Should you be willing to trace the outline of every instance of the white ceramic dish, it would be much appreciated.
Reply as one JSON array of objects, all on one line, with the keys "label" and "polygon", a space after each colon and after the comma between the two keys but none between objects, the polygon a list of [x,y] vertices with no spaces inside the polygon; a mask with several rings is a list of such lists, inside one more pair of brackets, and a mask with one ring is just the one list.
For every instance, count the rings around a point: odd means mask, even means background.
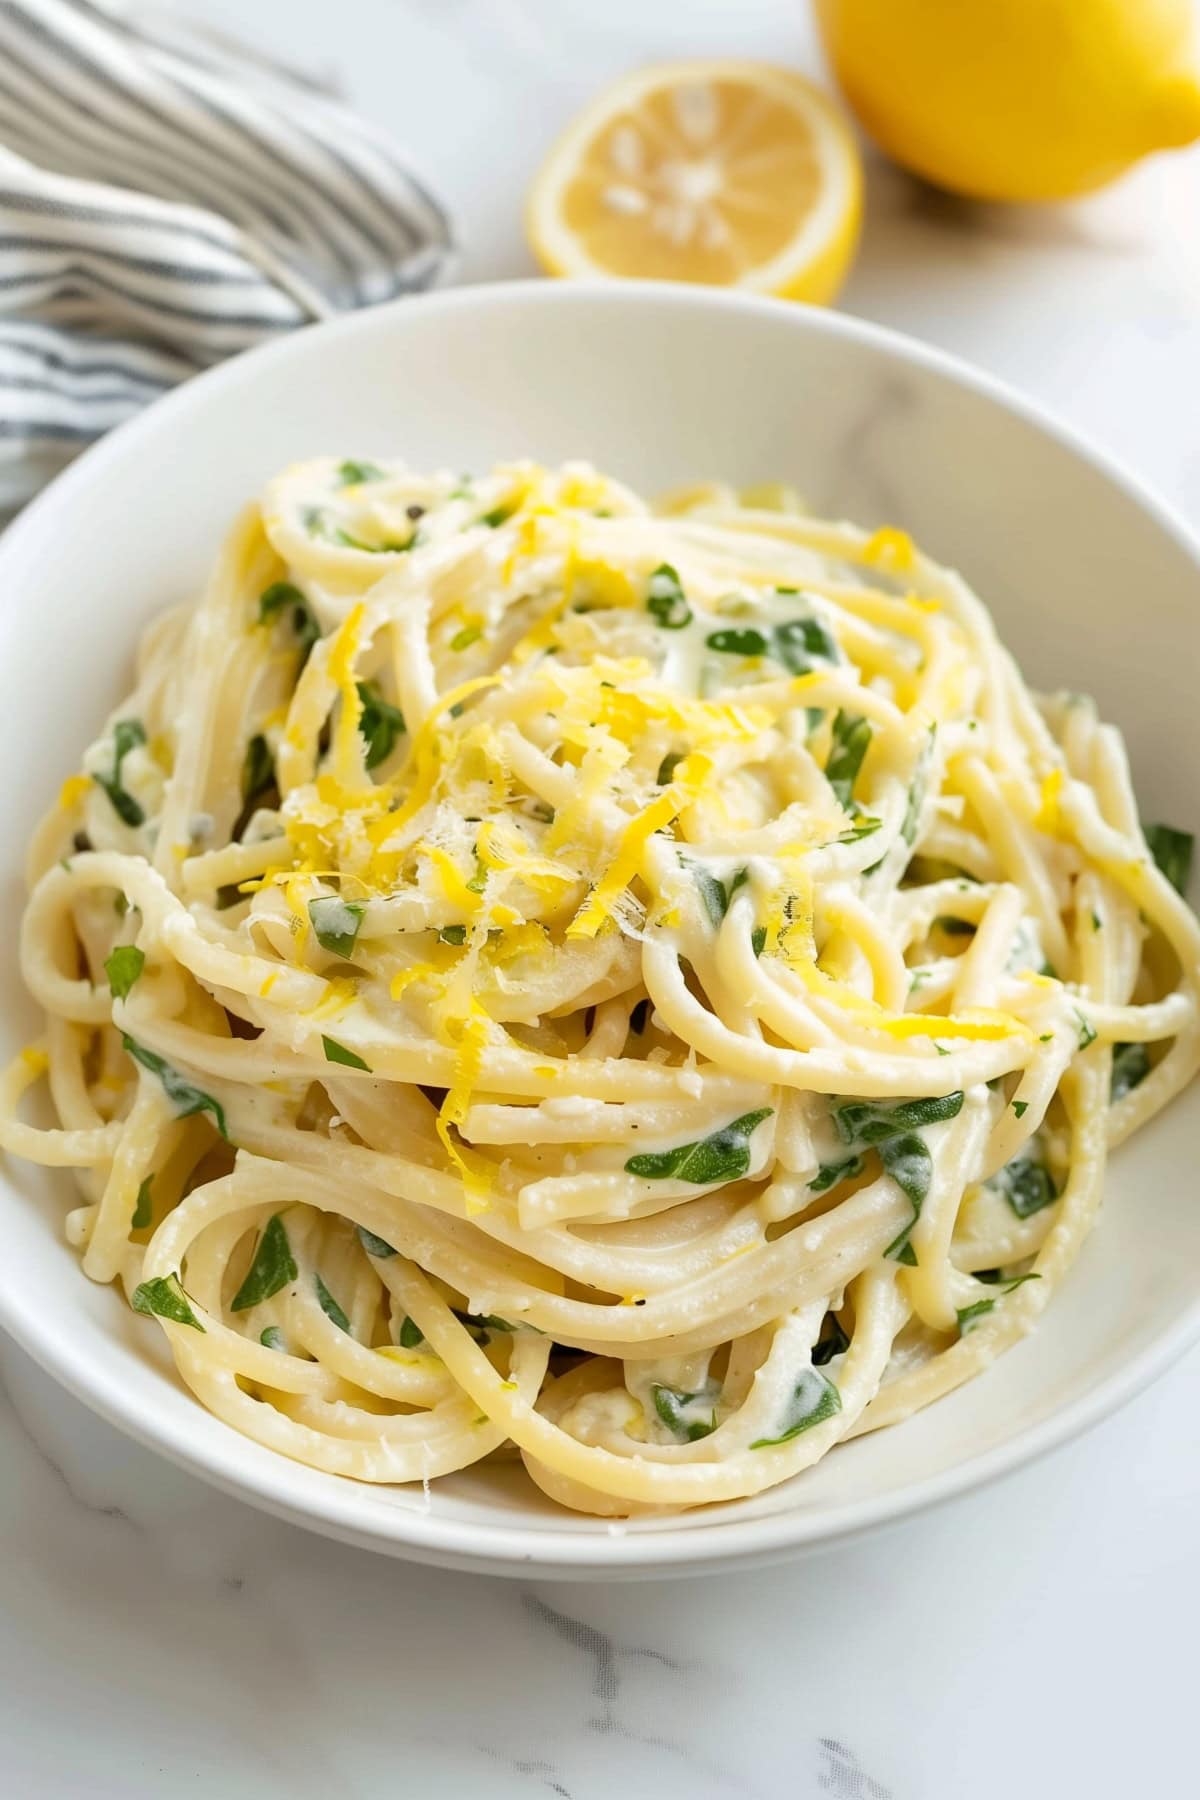
[{"label": "white ceramic dish", "polygon": [[[1126,732],[1147,813],[1195,826],[1200,720],[1193,689],[1200,658],[1200,549],[1158,503],[1079,441],[988,380],[918,345],[834,313],[663,286],[592,288],[548,283],[479,288],[395,304],[295,335],[199,378],[102,442],[55,483],[0,540],[0,769],[4,948],[0,963],[0,1051],[6,1058],[35,1024],[14,965],[21,851],[35,820],[122,689],[139,627],[161,607],[195,593],[234,510],[279,466],[312,453],[402,454],[416,466],[476,467],[513,455],[586,456],[645,491],[708,476],[791,480],[822,513],[906,525],[936,557],[964,568],[1036,684],[1089,690]],[[211,1418],[174,1378],[159,1330],[84,1278],[61,1232],[67,1182],[10,1162],[0,1173],[0,1323],[51,1373],[108,1420],[219,1486],[289,1519],[362,1545],[429,1562],[509,1574],[664,1574],[781,1555],[879,1525],[1009,1470],[1108,1414],[1164,1369],[1200,1331],[1200,1222],[1188,1157],[1200,1118],[1200,1091],[1193,1090],[1116,1157],[1101,1223],[1038,1331],[980,1379],[903,1426],[841,1449],[795,1483],[749,1502],[621,1527],[557,1511],[517,1473],[468,1472],[422,1492],[370,1488],[288,1462]]]}]

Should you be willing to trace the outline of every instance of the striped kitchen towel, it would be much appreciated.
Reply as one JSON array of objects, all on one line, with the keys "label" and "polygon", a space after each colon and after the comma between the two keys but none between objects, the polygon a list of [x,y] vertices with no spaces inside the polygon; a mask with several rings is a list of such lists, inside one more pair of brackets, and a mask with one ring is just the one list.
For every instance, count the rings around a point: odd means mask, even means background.
[{"label": "striped kitchen towel", "polygon": [[313,319],[427,287],[446,272],[453,251],[449,220],[388,135],[331,101],[311,83],[117,0],[0,0],[0,518],[19,505],[86,444],[195,371]]}]

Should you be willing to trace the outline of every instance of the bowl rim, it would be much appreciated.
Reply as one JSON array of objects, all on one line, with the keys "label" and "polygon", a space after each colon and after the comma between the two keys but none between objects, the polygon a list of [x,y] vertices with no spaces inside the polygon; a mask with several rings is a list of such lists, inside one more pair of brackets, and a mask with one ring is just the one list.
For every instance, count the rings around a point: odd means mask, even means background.
[{"label": "bowl rim", "polygon": [[[239,1467],[240,1434],[195,1447],[183,1423],[141,1412],[125,1392],[95,1375],[86,1359],[72,1354],[69,1334],[56,1334],[36,1307],[0,1287],[0,1326],[44,1370],[86,1406],[126,1435],[225,1492],[288,1522],[359,1547],[443,1567],[521,1577],[636,1578],[698,1573],[719,1566],[749,1567],[847,1541],[1006,1476],[1073,1439],[1119,1409],[1170,1368],[1200,1336],[1200,1284],[1192,1300],[1172,1323],[1067,1405],[990,1449],[908,1486],[860,1501],[737,1519],[726,1509],[709,1523],[689,1523],[682,1529],[583,1531],[482,1522],[377,1505],[369,1483],[333,1482],[317,1497],[296,1493],[291,1459],[269,1453],[254,1467]],[[1148,484],[1041,403],[972,364],[902,332],[851,315],[751,294],[664,282],[550,281],[536,278],[478,284],[400,298],[304,327],[228,359],[187,380],[99,439],[50,482],[0,535],[0,580],[49,519],[69,510],[75,492],[127,451],[227,388],[250,382],[269,363],[307,357],[314,334],[330,342],[357,332],[387,331],[392,318],[481,310],[508,305],[538,309],[586,305],[635,310],[694,309],[787,321],[797,329],[856,342],[963,388],[1040,432],[1122,492],[1200,569],[1200,538]]]}]

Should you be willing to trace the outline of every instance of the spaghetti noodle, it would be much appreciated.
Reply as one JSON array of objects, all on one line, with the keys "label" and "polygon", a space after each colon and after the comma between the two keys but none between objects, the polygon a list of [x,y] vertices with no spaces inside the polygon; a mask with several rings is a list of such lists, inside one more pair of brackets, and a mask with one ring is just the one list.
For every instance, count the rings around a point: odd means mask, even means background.
[{"label": "spaghetti noodle", "polygon": [[[1180,894],[1191,840],[1164,828],[1142,835],[1120,737],[1083,698],[1032,696],[971,590],[892,530],[868,534],[804,517],[787,495],[700,488],[653,509],[588,467],[506,466],[479,480],[327,459],[289,469],[236,524],[201,604],[159,617],[144,637],[135,684],[37,834],[20,955],[47,1028],[0,1082],[0,1143],[12,1154],[75,1170],[82,1198],[66,1222],[85,1269],[161,1323],[183,1379],[207,1408],[247,1435],[315,1467],[375,1483],[427,1480],[495,1455],[520,1455],[534,1481],[565,1506],[613,1515],[736,1499],[789,1479],[848,1436],[898,1421],[974,1375],[1036,1323],[1094,1220],[1109,1150],[1171,1099],[1200,1062],[1200,929]],[[24,1091],[46,1079],[58,1123],[46,1130],[18,1117]]]}]

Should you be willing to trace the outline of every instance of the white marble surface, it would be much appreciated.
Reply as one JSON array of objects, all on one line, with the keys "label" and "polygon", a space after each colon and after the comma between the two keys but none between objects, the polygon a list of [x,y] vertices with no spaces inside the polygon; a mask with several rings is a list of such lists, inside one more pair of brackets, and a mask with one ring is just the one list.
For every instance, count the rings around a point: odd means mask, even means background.
[{"label": "white marble surface", "polygon": [[[54,1800],[137,1800],[169,1794],[372,1800],[415,1794],[698,1800],[729,1795],[776,1800],[1001,1800],[1002,1796],[1182,1794],[1193,1790],[1192,1620],[1200,1574],[1200,1353],[1090,1437],[996,1487],[871,1540],[774,1570],[671,1584],[531,1587],[405,1567],[304,1535],[219,1495],[116,1436],[5,1346],[0,1414],[0,1729],[5,1747],[0,1794]],[[1046,402],[1121,455],[1200,525],[1200,461],[1193,415],[1200,378],[1200,162],[1195,155],[1148,167],[1115,192],[1073,209],[1020,215],[940,201],[873,161],[867,236],[845,305],[968,356]],[[460,217],[465,280],[527,273],[518,209],[525,182],[555,129],[606,74],[656,57],[724,51],[819,65],[802,0],[459,0],[190,0],[191,12],[337,76],[354,100],[401,133]]]}]

